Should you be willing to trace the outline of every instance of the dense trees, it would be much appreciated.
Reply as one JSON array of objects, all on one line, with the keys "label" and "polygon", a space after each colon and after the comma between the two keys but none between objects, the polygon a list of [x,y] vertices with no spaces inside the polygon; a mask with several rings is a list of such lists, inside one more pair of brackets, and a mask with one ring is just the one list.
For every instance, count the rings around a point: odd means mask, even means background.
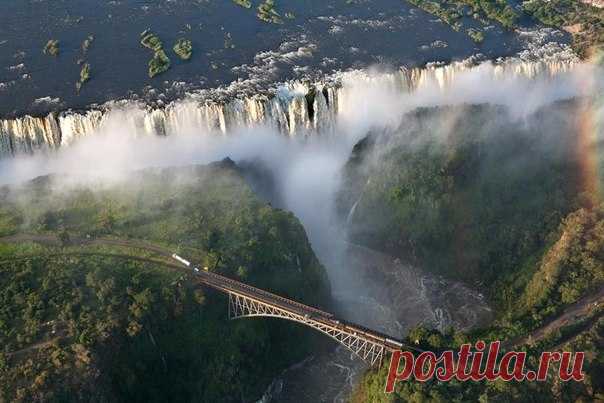
[{"label": "dense trees", "polygon": [[[182,274],[152,263],[118,257],[114,254],[148,258],[149,252],[126,247],[83,246],[74,240],[99,237],[144,240],[173,249],[211,269],[318,307],[326,303],[328,292],[324,270],[313,254],[303,229],[291,213],[275,210],[256,199],[231,163],[203,167],[143,171],[124,181],[64,185],[50,176],[17,188],[3,189],[0,205],[0,226],[5,234],[24,232],[63,234],[73,240],[58,246],[0,245],[0,400],[11,400],[198,401],[251,400],[259,397],[274,375],[309,352],[309,348],[320,339],[297,325],[269,320],[227,321],[227,302],[223,294],[198,288]],[[98,255],[83,256],[82,251]]]},{"label": "dense trees", "polygon": [[552,303],[564,305],[576,302],[580,297],[595,289],[604,282],[604,205],[589,209],[582,208],[574,212],[564,219],[560,227],[558,241],[547,250],[536,272],[527,286],[524,297],[524,302],[527,308],[551,309]]},{"label": "dense trees", "polygon": [[356,401],[508,401],[520,399],[539,401],[557,401],[591,400],[602,395],[601,379],[604,358],[598,348],[602,341],[602,306],[587,306],[583,315],[535,342],[528,337],[536,329],[554,320],[572,304],[599,291],[604,284],[604,205],[598,195],[583,193],[582,167],[575,151],[576,133],[569,121],[558,121],[559,112],[566,114],[575,106],[571,102],[557,104],[547,111],[527,118],[521,123],[505,117],[505,110],[497,107],[481,106],[419,110],[406,116],[404,130],[392,136],[373,137],[355,149],[355,155],[347,167],[348,173],[340,200],[342,212],[346,214],[355,200],[360,200],[350,223],[353,240],[410,260],[427,269],[470,282],[488,295],[498,317],[490,327],[463,334],[450,331],[446,334],[422,328],[409,332],[408,341],[434,351],[457,347],[465,340],[528,340],[524,347],[538,357],[541,351],[566,349],[590,351],[586,368],[587,380],[584,384],[558,384],[552,379],[546,383],[429,383],[405,382],[391,398],[384,395],[385,368],[368,374],[357,392]]},{"label": "dense trees", "polygon": [[[583,351],[586,355],[584,366],[585,379],[581,382],[561,382],[556,379],[557,364],[551,366],[546,382],[507,382],[501,381],[461,382],[454,380],[447,382],[440,382],[433,380],[424,383],[411,380],[397,383],[393,395],[385,395],[384,389],[388,372],[388,362],[378,369],[369,371],[354,392],[351,400],[356,403],[369,402],[507,402],[511,401],[534,402],[565,401],[598,401],[604,398],[604,385],[602,381],[604,374],[604,358],[601,351],[601,341],[604,330],[604,318],[600,316],[589,324],[585,329],[569,338],[564,338],[557,334],[534,346],[525,346],[520,349],[528,351],[527,369],[535,369],[539,366],[537,360],[542,351]],[[409,343],[419,342],[419,346],[427,350],[438,352],[446,348],[458,350],[460,344],[474,341],[482,335],[464,335],[459,333],[449,332],[443,335],[434,330],[419,328],[413,330],[407,339]],[[418,333],[425,337],[418,338]]]},{"label": "dense trees", "polygon": [[[457,31],[461,30],[464,23],[464,16],[471,16],[485,28],[491,21],[496,21],[506,28],[511,29],[517,28],[521,19],[526,19],[527,15],[544,24],[554,26],[567,31],[573,35],[573,48],[582,57],[590,56],[590,49],[602,49],[604,42],[604,15],[598,7],[593,6],[587,1],[563,0],[529,0],[520,2],[520,7],[515,7],[513,3],[505,0],[407,0],[412,4],[437,17]],[[476,42],[482,42],[484,33],[475,27],[466,29],[467,34]]]},{"label": "dense trees", "polygon": [[[491,283],[499,274],[519,267],[527,258],[540,253],[549,234],[556,229],[561,219],[573,209],[572,203],[577,193],[576,182],[577,169],[572,154],[572,147],[564,144],[564,139],[551,139],[550,135],[536,134],[540,127],[525,128],[516,124],[504,122],[492,124],[503,111],[487,106],[462,108],[458,110],[425,110],[409,116],[410,126],[418,128],[403,138],[394,137],[374,147],[378,163],[370,165],[368,172],[353,181],[360,185],[360,198],[352,224],[352,237],[358,241],[403,257],[414,259],[426,268],[472,281]],[[449,133],[441,133],[439,113],[454,127]],[[349,204],[342,210],[348,210],[352,198],[345,195],[340,198]],[[359,185],[347,183],[349,190]]]},{"label": "dense trees", "polygon": [[596,7],[581,1],[565,0],[532,0],[523,2],[523,10],[527,13],[545,24],[554,26],[564,28],[573,34],[573,46],[578,53],[582,56],[588,56],[588,51],[593,47],[602,51],[604,44],[604,14],[601,8]]},{"label": "dense trees", "polygon": [[[490,0],[408,0],[408,2],[437,17],[450,26],[454,31],[460,31],[464,24],[464,16],[471,16],[485,26],[488,20],[497,21],[504,27],[510,29],[516,27],[516,22],[519,16],[517,12],[504,0],[488,1]],[[465,31],[471,39],[478,43],[484,41],[484,32],[474,27],[468,27]]]}]

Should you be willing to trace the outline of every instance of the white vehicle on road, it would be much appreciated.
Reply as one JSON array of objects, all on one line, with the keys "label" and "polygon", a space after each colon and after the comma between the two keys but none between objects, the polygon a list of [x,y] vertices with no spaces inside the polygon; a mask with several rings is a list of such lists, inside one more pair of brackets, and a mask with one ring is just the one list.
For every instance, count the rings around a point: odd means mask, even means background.
[{"label": "white vehicle on road", "polygon": [[183,258],[177,255],[178,254],[174,254],[173,253],[172,258],[178,261],[186,266],[190,267],[191,263]]}]

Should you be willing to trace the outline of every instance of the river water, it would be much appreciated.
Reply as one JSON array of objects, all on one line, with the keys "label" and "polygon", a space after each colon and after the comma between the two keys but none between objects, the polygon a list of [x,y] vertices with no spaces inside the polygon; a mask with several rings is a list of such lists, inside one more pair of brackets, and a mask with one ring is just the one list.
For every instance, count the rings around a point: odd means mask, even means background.
[{"label": "river water", "polygon": [[[517,32],[506,31],[496,24],[483,28],[486,36],[484,43],[476,44],[462,31],[457,32],[431,15],[398,0],[325,1],[301,0],[275,3],[279,13],[293,13],[294,19],[284,18],[284,24],[268,24],[257,19],[255,8],[245,9],[228,0],[3,0],[0,16],[0,117],[15,116],[31,113],[38,115],[69,108],[82,109],[94,104],[118,99],[137,98],[152,102],[166,102],[193,90],[237,85],[255,93],[268,83],[309,76],[317,77],[338,70],[364,67],[374,64],[415,67],[434,61],[447,62],[481,54],[490,59],[516,53],[526,47],[525,38]],[[147,65],[152,53],[140,45],[140,33],[149,28],[159,35],[172,62],[172,69],[152,79],[147,76]],[[180,61],[172,51],[172,45],[180,37],[192,39],[194,51],[191,61]],[[82,67],[77,61],[85,61],[91,65],[91,79],[78,94],[74,88]],[[55,57],[43,54],[42,50],[49,39],[59,39],[59,55]],[[82,42],[90,35],[95,38],[85,55],[81,49]],[[472,19],[463,17],[464,29],[476,25]],[[553,35],[558,42],[569,42],[564,34]]]},{"label": "river water", "polygon": [[[398,259],[364,247],[348,244],[344,248],[345,260],[338,262],[327,262],[328,266],[337,264],[339,270],[345,270],[347,274],[357,285],[346,284],[343,288],[341,283],[335,285],[334,302],[342,317],[400,339],[404,338],[409,329],[420,324],[443,331],[450,327],[463,330],[487,324],[492,318],[492,312],[482,294],[466,286],[403,264]],[[310,357],[285,371],[268,388],[261,402],[345,402],[368,368],[361,360],[345,348],[339,345],[329,352]]]}]

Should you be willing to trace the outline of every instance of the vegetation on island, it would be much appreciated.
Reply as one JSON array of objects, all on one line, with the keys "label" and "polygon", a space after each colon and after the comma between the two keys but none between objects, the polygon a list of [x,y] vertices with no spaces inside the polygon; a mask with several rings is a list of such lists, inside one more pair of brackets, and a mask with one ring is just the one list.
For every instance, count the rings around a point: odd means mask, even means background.
[{"label": "vegetation on island", "polygon": [[193,45],[189,39],[180,38],[182,39],[177,40],[173,48],[174,52],[183,60],[190,60],[193,53]]},{"label": "vegetation on island", "polygon": [[471,28],[466,31],[466,32],[474,42],[479,43],[483,42],[484,38],[484,34],[482,31],[475,29]]},{"label": "vegetation on island", "polygon": [[59,40],[51,39],[46,43],[42,53],[53,56],[58,56],[59,52]]},{"label": "vegetation on island", "polygon": [[[320,308],[326,303],[329,293],[324,270],[314,255],[301,225],[291,213],[273,208],[257,199],[232,162],[228,161],[204,167],[153,169],[136,173],[130,178],[107,182],[103,180],[82,183],[57,177],[43,177],[22,185],[0,188],[0,401],[230,401],[256,401],[274,377],[284,369],[306,356],[322,339],[309,330],[284,321],[257,319],[228,320],[228,299],[220,293],[198,285],[189,271],[164,266],[170,259],[144,247],[148,244],[174,251],[209,269]],[[26,238],[12,242],[5,236],[29,234],[61,240],[57,242],[32,243]],[[100,240],[113,240],[112,244],[101,244]]]},{"label": "vegetation on island", "polygon": [[143,46],[153,51],[158,51],[163,49],[163,45],[159,37],[149,30],[146,30],[141,33],[140,38],[141,36],[140,42]]},{"label": "vegetation on island", "polygon": [[489,0],[406,0],[410,3],[436,16],[457,30],[461,27],[460,19],[465,15],[470,16],[478,21],[483,22],[488,19],[498,22],[506,28],[514,28],[519,15],[505,0],[487,1]]},{"label": "vegetation on island", "polygon": [[150,78],[152,78],[166,71],[170,68],[171,62],[163,50],[155,51],[153,57],[149,62],[148,67],[148,74]]},{"label": "vegetation on island", "polygon": [[192,55],[192,43],[191,41],[187,39],[181,38],[182,39],[178,39],[173,48],[174,52],[183,60],[190,60],[190,59]]},{"label": "vegetation on island", "polygon": [[84,63],[81,68],[79,81],[76,84],[76,90],[79,92],[84,84],[85,83],[90,80],[90,64],[88,63]]},{"label": "vegetation on island", "polygon": [[[339,198],[343,216],[357,203],[350,225],[351,241],[383,251],[424,268],[467,282],[487,296],[498,317],[490,327],[465,333],[450,331],[441,334],[434,330],[420,329],[410,333],[408,341],[436,351],[457,347],[463,342],[481,340],[515,343],[538,358],[541,351],[586,351],[586,382],[557,384],[553,376],[546,382],[423,383],[411,381],[400,384],[391,401],[508,401],[522,399],[526,401],[591,401],[604,398],[604,357],[601,351],[604,310],[602,304],[584,303],[584,299],[600,294],[604,285],[604,205],[597,189],[603,186],[603,178],[589,178],[600,182],[585,187],[582,162],[577,160],[575,137],[560,134],[575,132],[574,124],[559,120],[557,116],[572,115],[577,103],[570,101],[557,104],[518,123],[502,118],[506,114],[501,108],[488,105],[424,109],[408,114],[405,119],[409,132],[390,138],[374,136],[358,144],[346,169],[345,186]],[[383,401],[386,363],[384,367],[367,375],[356,394],[357,401]],[[581,314],[560,323],[543,336],[536,331],[558,320],[569,307],[581,306]]]},{"label": "vegetation on island", "polygon": [[233,0],[234,3],[240,6],[248,9],[252,7],[252,4],[250,0]]},{"label": "vegetation on island", "polygon": [[275,10],[275,0],[264,0],[257,6],[257,16],[260,20],[268,23],[281,24],[283,23],[283,19],[282,19],[280,14]]},{"label": "vegetation on island", "polygon": [[[483,2],[486,3],[461,0],[407,0],[412,4],[437,17],[456,31],[460,31],[463,25],[462,18],[467,15],[472,17],[483,24],[486,22],[484,18],[491,18],[497,20],[507,27],[512,27],[517,15],[509,8],[504,7],[505,1],[501,2]],[[475,43],[481,43],[484,39],[484,33],[477,28],[469,28],[464,31]]]},{"label": "vegetation on island", "polygon": [[[267,23],[280,24],[284,23],[282,16],[276,10],[275,0],[263,0],[258,3],[256,16],[260,20]],[[250,0],[233,0],[234,3],[240,6],[248,9],[252,8],[253,4]],[[284,18],[291,20],[295,19],[295,14],[292,12],[285,12],[283,15]]]},{"label": "vegetation on island", "polygon": [[90,80],[91,76],[90,71],[90,64],[85,61],[88,52],[94,40],[94,35],[90,35],[82,42],[81,47],[82,57],[77,60],[77,64],[81,65],[80,74],[78,80],[75,85],[76,87],[76,92],[79,94],[83,86],[86,82]]},{"label": "vegetation on island", "polygon": [[437,17],[448,25],[456,31],[459,31],[461,27],[459,20],[462,16],[455,8],[448,7],[446,3],[441,3],[437,1],[425,0],[408,0],[408,2],[425,11]]},{"label": "vegetation on island", "polygon": [[152,78],[168,70],[171,66],[171,62],[163,49],[163,45],[159,37],[149,30],[146,30],[141,33],[141,39],[140,41],[141,45],[153,51],[153,56],[148,65],[148,74],[150,78]]},{"label": "vegetation on island", "polygon": [[487,18],[498,22],[506,28],[510,29],[515,27],[519,14],[508,4],[507,0],[448,0],[448,1],[458,5],[465,5],[471,8],[473,15],[483,15]]}]

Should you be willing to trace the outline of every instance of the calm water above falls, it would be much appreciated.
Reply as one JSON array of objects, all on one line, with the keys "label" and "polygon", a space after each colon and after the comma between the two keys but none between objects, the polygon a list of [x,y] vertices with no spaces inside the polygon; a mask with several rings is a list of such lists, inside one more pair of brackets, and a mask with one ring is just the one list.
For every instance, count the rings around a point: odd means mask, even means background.
[{"label": "calm water above falls", "polygon": [[[228,1],[173,0],[169,1],[130,0],[114,1],[70,0],[4,0],[0,17],[0,118],[28,113],[43,114],[53,110],[79,108],[116,99],[140,97],[146,100],[172,99],[191,89],[213,88],[239,80],[241,87],[253,92],[267,83],[311,75],[317,76],[338,70],[375,64],[417,66],[433,61],[450,61],[481,53],[488,59],[513,54],[527,46],[522,36],[494,25],[485,30],[486,40],[478,46],[463,32],[456,32],[432,16],[399,0],[361,1],[351,5],[339,0],[322,2],[307,0],[277,2],[277,12],[296,15],[280,25],[265,23],[256,18],[256,9],[246,9]],[[152,53],[140,45],[138,35],[148,27],[159,35],[172,62],[171,70],[152,79],[147,76],[147,65]],[[194,49],[192,59],[187,62],[179,60],[172,50],[175,40],[181,37],[192,39]],[[91,65],[91,79],[78,95],[74,86],[80,75],[79,59],[83,59]],[[56,57],[43,54],[42,50],[49,39],[59,39],[60,54]],[[86,55],[82,55],[81,44],[91,34],[95,39]],[[468,27],[475,22],[467,20]]]}]

